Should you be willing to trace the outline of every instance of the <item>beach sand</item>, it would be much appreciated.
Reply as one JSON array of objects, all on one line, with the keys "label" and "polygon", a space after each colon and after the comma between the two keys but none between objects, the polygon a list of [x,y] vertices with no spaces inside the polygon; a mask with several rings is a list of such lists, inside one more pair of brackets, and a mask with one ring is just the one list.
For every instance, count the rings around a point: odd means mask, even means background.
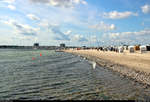
[{"label": "beach sand", "polygon": [[143,53],[141,54],[140,52],[130,53],[128,51],[124,51],[124,53],[119,53],[108,51],[106,52],[94,50],[65,50],[65,52],[71,53],[75,54],[80,55],[89,59],[92,60],[96,61],[100,66],[105,67],[106,67],[115,71],[119,72],[124,75],[132,78],[143,83],[150,85],[150,52]]}]

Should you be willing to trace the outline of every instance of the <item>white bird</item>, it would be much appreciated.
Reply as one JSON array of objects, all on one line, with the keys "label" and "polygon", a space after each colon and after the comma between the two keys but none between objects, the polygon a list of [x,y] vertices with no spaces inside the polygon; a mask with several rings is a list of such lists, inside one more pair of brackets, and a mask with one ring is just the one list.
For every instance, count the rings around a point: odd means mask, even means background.
[{"label": "white bird", "polygon": [[92,64],[94,70],[96,67],[96,62],[93,61]]}]

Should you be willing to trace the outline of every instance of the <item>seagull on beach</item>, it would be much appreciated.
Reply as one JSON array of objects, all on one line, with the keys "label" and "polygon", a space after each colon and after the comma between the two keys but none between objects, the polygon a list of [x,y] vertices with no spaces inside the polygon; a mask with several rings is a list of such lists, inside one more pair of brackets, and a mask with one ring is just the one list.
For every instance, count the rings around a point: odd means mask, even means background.
[{"label": "seagull on beach", "polygon": [[97,68],[96,67],[96,62],[94,61],[89,61],[89,62],[92,66],[93,69]]},{"label": "seagull on beach", "polygon": [[92,64],[94,70],[96,67],[96,62],[93,61]]},{"label": "seagull on beach", "polygon": [[85,56],[83,59],[86,60]]}]

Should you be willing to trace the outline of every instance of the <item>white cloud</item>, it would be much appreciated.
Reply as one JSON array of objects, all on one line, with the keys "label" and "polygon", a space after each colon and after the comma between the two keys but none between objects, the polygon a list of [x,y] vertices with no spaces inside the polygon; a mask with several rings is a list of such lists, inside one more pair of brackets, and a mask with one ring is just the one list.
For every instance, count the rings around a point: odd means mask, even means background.
[{"label": "white cloud", "polygon": [[41,23],[40,21],[39,26],[43,27],[44,28],[49,28],[47,29],[51,32],[50,33],[52,40],[61,41],[67,41],[80,42],[89,41],[84,37],[82,36],[84,35],[80,35],[78,34],[72,35],[72,31],[70,30],[64,31],[66,32],[61,31],[61,29],[59,28],[61,28],[59,24],[50,22],[47,20],[41,20]]},{"label": "white cloud", "polygon": [[12,5],[8,5],[7,7],[12,10],[16,10],[16,7]]},{"label": "white cloud", "polygon": [[3,21],[3,23],[7,24],[13,27],[14,28],[15,28],[17,34],[21,34],[27,36],[36,36],[39,30],[39,28],[34,28],[28,25],[19,23],[18,21],[12,20],[6,20],[8,21]]},{"label": "white cloud", "polygon": [[32,14],[28,14],[27,17],[32,20],[40,20],[40,18]]},{"label": "white cloud", "polygon": [[79,34],[75,34],[72,38],[72,41],[83,42],[87,42],[88,41],[84,36]]},{"label": "white cloud", "polygon": [[42,20],[39,22],[39,26],[46,27],[48,27],[50,25],[48,21],[49,20]]},{"label": "white cloud", "polygon": [[125,37],[129,38],[133,36],[135,37],[139,36],[143,37],[141,36],[147,36],[148,35],[149,37],[150,33],[150,30],[142,30],[138,32],[128,32],[114,33],[109,33],[109,37],[112,38],[120,38]]},{"label": "white cloud", "polygon": [[115,43],[119,43],[123,42],[127,44],[129,43],[132,44],[148,44],[149,43],[150,33],[150,29],[147,29],[143,30],[135,32],[121,32],[111,33],[105,34],[107,33],[104,34],[103,39],[107,40],[104,42],[106,42],[113,43],[111,42]]},{"label": "white cloud", "polygon": [[104,18],[113,19],[121,19],[128,18],[130,16],[139,16],[137,15],[139,14],[128,11],[124,12],[112,11],[113,12],[108,12],[107,14],[106,11],[103,15]]},{"label": "white cloud", "polygon": [[67,8],[71,8],[75,6],[76,5],[82,4],[86,5],[88,3],[84,0],[30,0],[31,2],[36,3],[43,3],[47,4],[51,6],[60,7]]},{"label": "white cloud", "polygon": [[0,45],[12,45],[13,41],[10,37],[2,37],[1,35],[0,40]]},{"label": "white cloud", "polygon": [[61,31],[60,26],[59,24],[50,22],[48,20],[44,19],[45,20],[41,20],[39,24],[39,27],[40,25],[43,29],[44,28],[48,29],[49,34],[51,35],[51,39],[53,40],[60,41],[69,41],[70,39],[70,35],[72,31],[70,30],[69,30],[65,32]]},{"label": "white cloud", "polygon": [[69,30],[63,34],[67,35],[70,35],[72,32],[73,31]]},{"label": "white cloud", "polygon": [[89,26],[89,28],[96,29],[102,31],[100,30],[105,31],[115,30],[116,28],[114,24],[108,25],[110,24],[105,24],[102,20],[101,22],[95,25]]},{"label": "white cloud", "polygon": [[70,40],[69,36],[63,33],[59,28],[60,27],[54,27],[56,26],[50,28],[50,30],[51,30],[53,34],[56,34],[52,37],[54,37],[54,40],[63,40],[66,41],[64,40],[69,41]]},{"label": "white cloud", "polygon": [[25,35],[21,36],[15,35],[17,36],[13,36],[12,39],[21,40],[30,40],[37,39],[37,37],[34,38],[30,36],[23,36]]},{"label": "white cloud", "polygon": [[93,42],[97,42],[97,36],[94,35],[90,37],[90,40]]},{"label": "white cloud", "polygon": [[150,13],[150,5],[146,5],[148,4],[145,5],[141,7],[143,13],[147,14]]},{"label": "white cloud", "polygon": [[15,0],[2,0],[2,2],[5,2],[10,4],[15,2]]},{"label": "white cloud", "polygon": [[109,33],[109,37],[112,38],[116,38],[121,34],[119,33]]},{"label": "white cloud", "polygon": [[143,26],[146,24],[143,22],[140,24]]},{"label": "white cloud", "polygon": [[52,21],[50,22],[49,20],[43,19],[39,22],[39,24],[38,25],[42,27],[50,28],[55,26],[56,28],[57,26],[58,28],[59,24]]}]

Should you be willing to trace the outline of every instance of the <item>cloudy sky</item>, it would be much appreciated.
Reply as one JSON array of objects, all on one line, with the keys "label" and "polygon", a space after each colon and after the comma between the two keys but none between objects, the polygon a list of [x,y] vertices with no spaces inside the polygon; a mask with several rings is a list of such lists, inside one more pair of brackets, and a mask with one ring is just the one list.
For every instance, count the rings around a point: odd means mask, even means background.
[{"label": "cloudy sky", "polygon": [[150,43],[150,0],[0,0],[0,45],[33,45],[33,43],[38,42],[42,45],[58,45],[61,43],[65,43],[68,45],[79,46],[77,45],[95,46],[99,45],[120,44],[122,43],[127,44],[145,44]]}]

